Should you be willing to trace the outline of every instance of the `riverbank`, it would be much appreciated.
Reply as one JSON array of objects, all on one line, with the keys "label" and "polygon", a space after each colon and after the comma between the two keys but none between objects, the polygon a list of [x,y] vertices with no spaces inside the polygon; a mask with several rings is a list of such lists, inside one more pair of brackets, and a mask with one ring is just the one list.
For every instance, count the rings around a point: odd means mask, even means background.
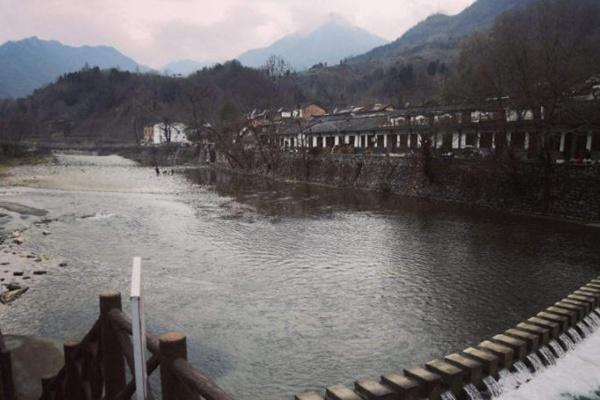
[{"label": "riverbank", "polygon": [[[50,225],[53,221],[47,217],[47,211],[20,203],[0,200],[0,307],[8,306],[28,293],[31,289],[36,290],[40,281],[57,268],[67,267],[68,262],[59,256],[39,253],[35,250],[35,243],[30,242],[31,232],[35,231],[34,236],[43,238],[51,235]],[[54,156],[38,154],[5,160],[0,165],[0,187],[9,184],[19,184],[23,185],[34,180],[36,177],[20,178],[20,183],[11,173],[11,169],[20,166],[30,166],[54,163]]]},{"label": "riverbank", "polygon": [[[546,171],[540,163],[509,161],[499,162],[493,158],[483,159],[433,158],[427,161],[420,157],[398,157],[377,155],[305,154],[284,153],[273,163],[267,166],[259,162],[254,163],[254,167],[246,170],[232,169],[221,157],[217,157],[217,163],[208,165],[219,169],[237,173],[266,177],[290,182],[316,184],[339,188],[391,193],[414,198],[426,199],[502,211],[517,215],[524,215],[585,224],[592,226],[600,226],[600,165],[554,164]],[[160,166],[188,165],[203,166],[197,147],[182,147],[174,145],[142,148],[134,151],[130,149],[121,154],[144,165]]]},{"label": "riverbank", "polygon": [[[233,172],[264,176],[291,182],[300,182],[323,185],[340,188],[392,193],[404,196],[491,209],[518,215],[525,215],[597,226],[600,219],[600,165],[553,165],[548,187],[544,186],[544,172],[542,166],[536,163],[520,163],[508,167],[499,165],[492,160],[474,160],[433,158],[426,169],[422,159],[378,156],[331,155],[307,156],[287,154],[267,170],[263,165],[251,171],[233,170],[223,162],[217,167]],[[545,190],[549,191],[549,200],[545,200]]]}]

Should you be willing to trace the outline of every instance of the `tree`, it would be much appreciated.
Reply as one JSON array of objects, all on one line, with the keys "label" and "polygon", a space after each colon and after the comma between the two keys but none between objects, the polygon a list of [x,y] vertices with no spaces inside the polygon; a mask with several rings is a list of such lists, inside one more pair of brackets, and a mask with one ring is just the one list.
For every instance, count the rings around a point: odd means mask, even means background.
[{"label": "tree", "polygon": [[499,18],[489,32],[476,35],[465,42],[462,46],[457,75],[447,89],[450,97],[477,104],[494,104],[506,132],[507,107],[532,112],[532,121],[537,139],[537,149],[544,166],[544,198],[549,201],[552,169],[551,153],[554,133],[553,129],[565,115],[562,111],[572,99],[574,87],[598,72],[598,61],[600,49],[600,6],[598,0],[539,0],[525,9],[510,12]]},{"label": "tree", "polygon": [[271,55],[264,64],[261,68],[265,72],[268,77],[276,79],[288,76],[293,72],[292,66],[285,60],[281,57],[276,55]]}]

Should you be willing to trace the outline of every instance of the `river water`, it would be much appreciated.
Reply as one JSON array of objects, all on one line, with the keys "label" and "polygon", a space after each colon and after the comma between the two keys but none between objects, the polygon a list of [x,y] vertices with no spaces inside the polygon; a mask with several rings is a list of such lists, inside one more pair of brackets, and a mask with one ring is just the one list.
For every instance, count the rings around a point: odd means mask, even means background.
[{"label": "river water", "polygon": [[24,233],[25,243],[37,253],[65,257],[70,267],[53,269],[23,297],[0,312],[2,332],[43,335],[59,338],[82,337],[97,316],[97,293],[114,288],[128,294],[131,258],[139,254],[143,259],[146,320],[154,334],[176,329],[187,334],[191,362],[239,399],[275,398],[410,367],[461,349],[501,332],[555,302],[600,273],[600,231],[595,228],[392,196],[234,176],[207,170],[185,169],[157,177],[154,170],[115,156],[59,155],[55,164],[15,168],[0,189],[0,200],[47,210],[49,236],[42,235],[42,228],[31,228]]}]

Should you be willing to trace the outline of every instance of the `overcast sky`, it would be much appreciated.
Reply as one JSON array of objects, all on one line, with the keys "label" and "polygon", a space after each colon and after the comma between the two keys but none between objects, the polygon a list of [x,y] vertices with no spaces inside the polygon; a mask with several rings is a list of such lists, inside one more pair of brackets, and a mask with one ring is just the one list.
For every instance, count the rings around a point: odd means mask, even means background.
[{"label": "overcast sky", "polygon": [[389,40],[395,39],[420,20],[435,12],[455,14],[474,1],[472,0],[221,0],[0,0],[0,42],[34,36],[44,39],[54,39],[70,45],[108,45],[113,46],[142,64],[158,68],[173,60],[188,59],[222,61],[236,57],[246,50],[266,46],[285,35],[298,31],[309,31],[336,14],[356,25]]}]

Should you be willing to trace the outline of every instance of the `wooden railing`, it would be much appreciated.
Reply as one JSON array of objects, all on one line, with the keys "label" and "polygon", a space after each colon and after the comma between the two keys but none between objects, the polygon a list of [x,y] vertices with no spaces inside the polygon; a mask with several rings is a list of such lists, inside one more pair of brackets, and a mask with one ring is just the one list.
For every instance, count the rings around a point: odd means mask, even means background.
[{"label": "wooden railing", "polygon": [[[100,295],[100,317],[85,337],[79,342],[65,342],[64,347],[65,366],[56,375],[42,379],[42,393],[41,400],[121,400],[130,399],[135,393],[136,389],[135,380],[126,381],[126,366],[129,370],[131,376],[135,376],[131,335],[133,327],[128,316],[122,312],[121,295],[117,292],[108,292]],[[145,366],[149,377],[160,365],[160,384],[162,400],[175,400],[201,399],[210,400],[232,400],[230,396],[200,372],[194,369],[187,361],[186,337],[182,333],[173,332],[162,335],[158,338],[150,334],[146,334],[146,346],[151,355]],[[154,400],[149,384],[148,400]]]},{"label": "wooden railing", "polygon": [[15,400],[15,393],[12,370],[12,366],[11,353],[6,347],[3,336],[0,330],[0,400]]}]

